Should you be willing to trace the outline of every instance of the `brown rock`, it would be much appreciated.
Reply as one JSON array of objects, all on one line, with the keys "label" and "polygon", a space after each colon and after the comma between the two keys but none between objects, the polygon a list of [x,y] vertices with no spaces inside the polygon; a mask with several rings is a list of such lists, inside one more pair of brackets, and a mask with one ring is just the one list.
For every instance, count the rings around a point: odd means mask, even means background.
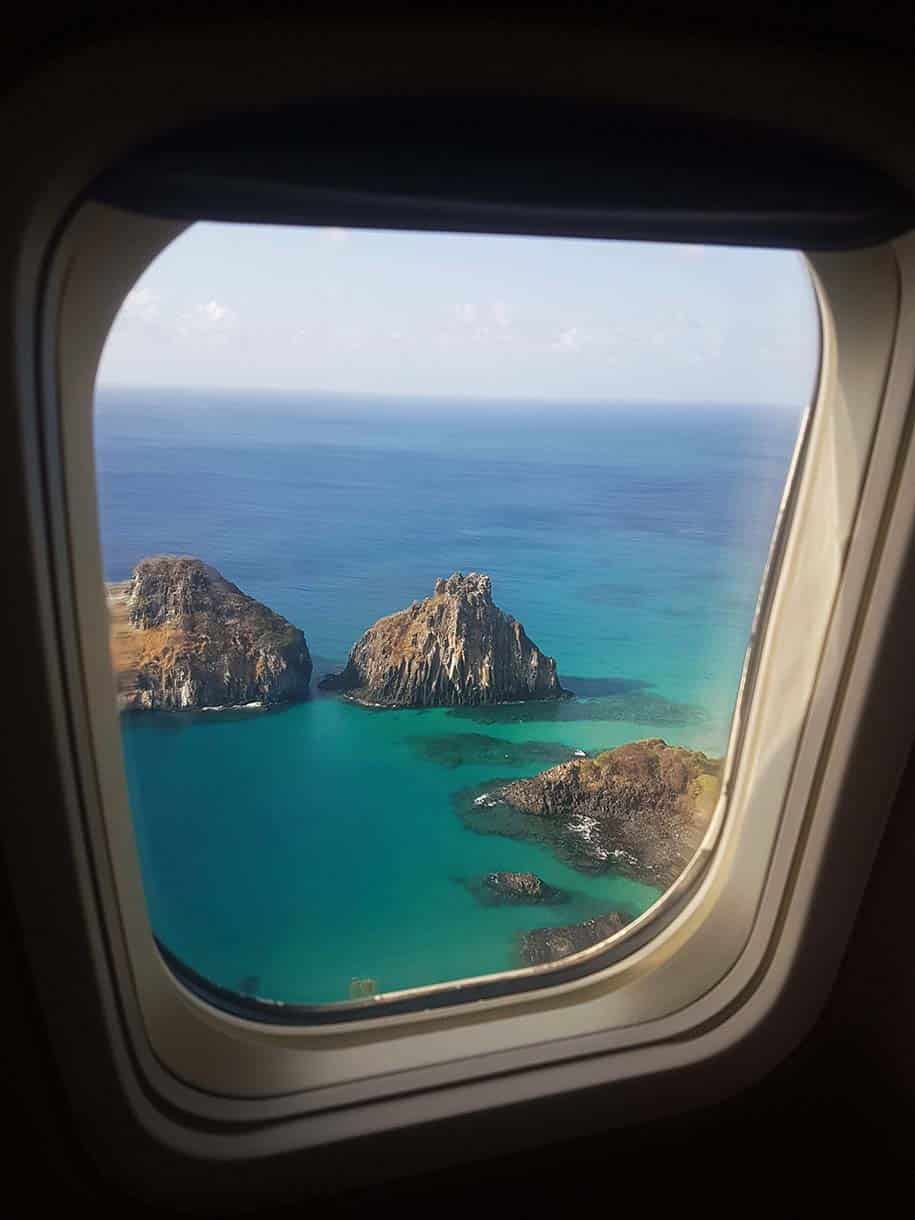
[{"label": "brown rock", "polygon": [[497,796],[513,809],[550,820],[562,844],[580,866],[598,869],[614,867],[648,883],[666,887],[681,873],[701,841],[717,799],[721,763],[700,752],[669,745],[659,738],[629,743],[589,758],[575,759],[552,768],[532,778],[513,781],[500,788]]},{"label": "brown rock", "polygon": [[618,912],[611,912],[605,915],[577,924],[555,927],[534,929],[522,936],[520,953],[523,963],[529,966],[554,962],[607,939],[623,928],[628,921],[626,916]]},{"label": "brown rock", "polygon": [[321,689],[343,691],[361,702],[388,707],[475,705],[563,697],[553,658],[545,656],[527,636],[521,624],[493,604],[489,576],[457,573],[436,582],[433,596],[377,621],[353,647],[345,671],[322,679]]},{"label": "brown rock", "polygon": [[264,705],[307,698],[312,663],[302,631],[246,594],[196,557],[162,555],[141,560],[129,581],[108,585],[112,659],[118,681],[120,707],[132,710],[174,710],[259,703]]},{"label": "brown rock", "polygon": [[483,883],[489,893],[497,900],[515,903],[550,904],[560,901],[564,896],[560,890],[547,884],[535,874],[528,872],[501,871],[487,874]]}]

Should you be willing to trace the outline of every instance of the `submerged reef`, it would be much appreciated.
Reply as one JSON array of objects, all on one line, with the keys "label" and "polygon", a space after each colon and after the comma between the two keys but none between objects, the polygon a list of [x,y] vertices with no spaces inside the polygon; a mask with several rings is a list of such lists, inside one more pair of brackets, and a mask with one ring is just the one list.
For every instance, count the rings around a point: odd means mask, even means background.
[{"label": "submerged reef", "polygon": [[531,764],[550,765],[568,760],[576,755],[576,750],[560,743],[534,740],[516,742],[502,737],[479,733],[454,732],[427,736],[414,735],[406,739],[416,754],[425,760],[449,768],[495,764],[509,766],[527,766]]}]

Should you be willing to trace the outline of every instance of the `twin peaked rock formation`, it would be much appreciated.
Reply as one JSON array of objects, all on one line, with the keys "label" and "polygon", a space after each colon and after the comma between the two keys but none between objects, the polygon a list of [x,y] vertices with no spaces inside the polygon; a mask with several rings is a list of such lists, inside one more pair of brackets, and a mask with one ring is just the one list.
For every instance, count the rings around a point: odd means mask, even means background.
[{"label": "twin peaked rock formation", "polygon": [[327,676],[319,685],[321,689],[345,692],[362,702],[393,707],[476,705],[561,697],[564,693],[557,680],[555,660],[543,654],[529,638],[520,623],[493,604],[490,577],[476,573],[458,574],[436,581],[433,595],[378,621],[355,643],[343,673]]},{"label": "twin peaked rock formation", "polygon": [[[284,702],[306,698],[313,666],[302,631],[243,592],[198,558],[162,555],[141,560],[129,581],[108,586],[112,657],[118,678],[120,703],[125,709],[166,710]],[[344,672],[323,679],[321,689],[341,691],[362,702],[391,707],[470,705],[562,697],[554,660],[541,653],[518,622],[493,604],[489,576],[457,573],[436,583],[433,596],[378,621],[355,644]]]}]

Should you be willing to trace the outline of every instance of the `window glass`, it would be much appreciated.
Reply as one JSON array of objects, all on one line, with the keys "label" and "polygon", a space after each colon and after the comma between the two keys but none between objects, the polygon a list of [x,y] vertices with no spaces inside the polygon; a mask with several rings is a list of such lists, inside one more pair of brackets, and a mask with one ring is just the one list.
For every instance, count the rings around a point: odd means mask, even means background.
[{"label": "window glass", "polygon": [[806,263],[793,252],[581,240],[198,224],[160,255],[126,299],[107,342],[97,384],[95,426],[102,540],[125,761],[150,922],[170,963],[240,1003],[324,1004],[551,962],[610,936],[654,904],[691,858],[714,806],[744,654],[785,477],[818,366],[818,320]]}]

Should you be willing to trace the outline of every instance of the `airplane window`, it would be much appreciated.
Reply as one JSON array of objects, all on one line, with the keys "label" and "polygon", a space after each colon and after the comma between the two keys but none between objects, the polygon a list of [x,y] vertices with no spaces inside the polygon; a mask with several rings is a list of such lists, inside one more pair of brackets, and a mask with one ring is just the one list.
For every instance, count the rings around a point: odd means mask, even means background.
[{"label": "airplane window", "polygon": [[327,1005],[552,964],[619,934],[659,901],[696,852],[714,809],[753,617],[785,481],[819,363],[817,310],[807,265],[796,252],[649,243],[211,224],[193,225],[153,263],[125,300],[105,346],[96,392],[95,437],[101,531],[123,749],[150,924],[172,969],[243,1011]]}]

